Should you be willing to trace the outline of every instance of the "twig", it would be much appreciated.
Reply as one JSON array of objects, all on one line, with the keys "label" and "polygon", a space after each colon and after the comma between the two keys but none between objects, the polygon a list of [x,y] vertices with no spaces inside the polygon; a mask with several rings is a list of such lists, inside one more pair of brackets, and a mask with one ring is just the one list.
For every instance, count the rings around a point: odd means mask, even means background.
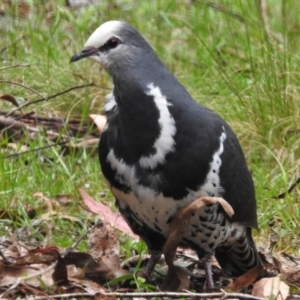
[{"label": "twig", "polygon": [[23,108],[28,106],[32,104],[38,103],[43,101],[47,101],[51,99],[64,94],[73,90],[82,88],[91,86],[95,86],[94,82],[89,84],[77,86],[72,87],[66,90],[55,94],[48,97],[43,97],[43,96],[39,94],[39,96],[42,98],[28,102],[10,111],[6,116],[8,116],[15,112],[15,111],[20,110]]},{"label": "twig", "polygon": [[[24,38],[24,35],[23,35],[19,37],[15,42],[10,45],[13,46],[14,46],[20,41]],[[2,53],[7,50],[10,46],[5,46],[7,47],[3,47],[0,51],[0,53]]]},{"label": "twig", "polygon": [[[40,129],[24,124],[23,122],[14,120],[13,118],[0,116],[0,124],[3,124],[7,126],[11,126],[9,128],[25,129],[28,131],[35,132],[39,133],[44,131],[40,130]],[[70,138],[70,137],[66,135],[60,134],[51,130],[46,130],[44,132],[48,135],[56,137],[60,137],[66,139],[68,142]]]},{"label": "twig", "polygon": [[[46,268],[34,274],[23,277],[18,277],[15,283],[8,288],[5,292],[0,295],[0,299],[4,298],[5,294],[9,291],[14,289],[15,288],[23,281],[25,281],[29,279],[33,278],[37,276],[39,276],[50,270],[56,266],[57,262],[55,262]],[[44,299],[50,299],[48,298],[50,297],[46,298]]]},{"label": "twig", "polygon": [[75,148],[82,148],[91,147],[99,144],[99,138],[92,138],[90,139],[81,141],[81,142],[76,143],[72,145]]},{"label": "twig", "polygon": [[244,18],[242,16],[227,9],[218,4],[210,2],[201,1],[197,1],[200,3],[212,8],[213,9],[229,15],[237,19],[242,22],[245,22]]},{"label": "twig", "polygon": [[[91,120],[91,119],[82,120],[81,118],[76,118],[68,119],[64,117],[50,117],[35,115],[35,111],[29,111],[25,113],[14,112],[11,117],[13,117],[17,120],[26,118],[27,119],[32,120],[36,122],[56,122],[62,124],[66,123],[68,120],[68,124],[73,124],[77,125],[86,124],[94,124]],[[0,111],[0,115],[5,116],[9,113],[6,111]]]},{"label": "twig", "polygon": [[154,297],[158,297],[181,298],[197,299],[206,298],[212,298],[229,299],[238,298],[236,299],[258,300],[263,300],[263,298],[252,296],[247,294],[235,293],[228,293],[224,291],[220,291],[222,292],[214,293],[195,293],[187,292],[189,293],[177,292],[160,292],[138,293],[121,293],[117,292],[107,293],[98,293],[104,296],[113,296],[121,298],[125,298],[127,297],[131,298],[136,297],[143,297],[147,298]]},{"label": "twig", "polygon": [[0,255],[2,258],[2,263],[9,265],[10,263],[10,262],[6,257],[2,251],[0,249]]},{"label": "twig", "polygon": [[24,154],[26,154],[32,152],[36,152],[44,149],[49,148],[56,146],[64,145],[65,144],[69,142],[67,141],[63,141],[49,145],[44,146],[32,149],[20,152],[7,155],[3,157],[5,159],[14,157],[18,157]]},{"label": "twig", "polygon": [[148,254],[140,254],[142,255],[137,255],[130,257],[122,262],[120,266],[121,268],[128,267],[130,265],[134,265],[132,264],[136,265],[139,261],[142,261],[150,258],[150,255]]},{"label": "twig", "polygon": [[21,300],[48,300],[52,298],[55,299],[63,299],[68,298],[66,299],[79,298],[81,299],[86,298],[94,298],[96,294],[94,293],[72,293],[68,294],[60,294],[56,295],[42,296],[34,297],[36,296],[26,296],[26,298],[21,298]]},{"label": "twig", "polygon": [[291,185],[287,191],[288,192],[284,192],[280,194],[277,196],[271,197],[274,199],[282,199],[286,197],[286,195],[291,193],[296,187],[300,182],[300,177],[298,177],[296,181]]},{"label": "twig", "polygon": [[[224,291],[216,293],[193,293],[171,292],[160,292],[138,293],[121,293],[117,292],[107,293],[102,292],[94,293],[81,293],[52,295],[51,297],[57,299],[57,298],[61,299],[65,298],[94,297],[96,294],[104,296],[108,296],[120,298],[129,298],[140,297],[145,298],[160,297],[177,298],[194,299],[211,298],[226,299],[230,299],[255,300],[264,300],[264,298],[257,297],[245,294],[237,293],[227,293]],[[46,300],[50,298],[42,297],[27,297],[26,300]],[[25,300],[25,298],[21,299]]]},{"label": "twig", "polygon": [[[20,86],[26,89],[27,89],[45,99],[45,97],[43,97],[40,93],[33,89],[24,85],[19,83],[6,80],[0,80],[0,84],[2,81],[2,83],[6,83]],[[12,111],[19,110],[24,106],[21,106],[17,108]],[[10,115],[10,113],[6,114],[9,115]]]},{"label": "twig", "polygon": [[64,257],[75,248],[76,248],[79,243],[88,235],[91,231],[92,230],[97,226],[98,226],[99,223],[103,223],[102,222],[100,219],[99,221],[94,224],[94,225],[87,229],[85,233],[78,238],[77,240],[70,248],[66,249],[66,251],[60,256]]},{"label": "twig", "polygon": [[30,64],[15,64],[17,65],[8,66],[0,68],[0,71],[7,69],[21,67],[30,67]]},{"label": "twig", "polygon": [[[16,120],[24,118],[29,118],[36,113],[33,111],[29,111],[25,113],[19,113],[15,118]],[[2,115],[6,115],[6,113],[4,113],[4,114],[0,112]]]}]

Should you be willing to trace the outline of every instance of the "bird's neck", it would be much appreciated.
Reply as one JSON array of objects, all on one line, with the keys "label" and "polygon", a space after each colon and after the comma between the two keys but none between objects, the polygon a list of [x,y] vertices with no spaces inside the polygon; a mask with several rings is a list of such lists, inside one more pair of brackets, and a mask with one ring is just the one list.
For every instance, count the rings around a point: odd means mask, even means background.
[{"label": "bird's neck", "polygon": [[118,108],[118,146],[122,152],[125,148],[130,149],[133,160],[151,156],[159,153],[162,158],[167,152],[173,148],[174,137],[176,130],[174,120],[169,110],[169,104],[167,99],[161,92],[159,88],[150,83],[146,86],[123,82],[115,82],[114,94]]}]

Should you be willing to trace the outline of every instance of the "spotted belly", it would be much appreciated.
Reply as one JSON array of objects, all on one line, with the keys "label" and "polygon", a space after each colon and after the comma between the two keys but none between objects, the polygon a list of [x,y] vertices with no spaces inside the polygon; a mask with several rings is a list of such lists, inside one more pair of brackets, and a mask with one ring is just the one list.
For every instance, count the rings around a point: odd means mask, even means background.
[{"label": "spotted belly", "polygon": [[229,247],[235,243],[238,239],[244,235],[245,228],[242,224],[236,223],[232,223],[226,215],[223,210],[220,203],[208,205],[197,210],[190,218],[190,225],[186,233],[183,237],[182,244],[195,250],[203,257],[212,255],[217,247],[224,246]]},{"label": "spotted belly", "polygon": [[[150,248],[156,248],[161,250],[169,231],[169,226],[175,214],[182,208],[201,196],[209,196],[203,191],[191,193],[184,199],[177,201],[171,198],[167,198],[160,195],[155,196],[150,194],[138,197],[133,193],[125,193],[115,188],[111,187],[112,192],[117,199],[118,205],[120,211],[135,233],[141,236],[149,244],[150,242]],[[223,211],[219,203],[202,207],[193,214],[190,220],[190,226],[182,240],[182,246],[194,249],[202,256],[210,256],[218,246],[222,245],[227,246],[237,240],[244,232],[244,226],[237,223],[231,223]]]}]

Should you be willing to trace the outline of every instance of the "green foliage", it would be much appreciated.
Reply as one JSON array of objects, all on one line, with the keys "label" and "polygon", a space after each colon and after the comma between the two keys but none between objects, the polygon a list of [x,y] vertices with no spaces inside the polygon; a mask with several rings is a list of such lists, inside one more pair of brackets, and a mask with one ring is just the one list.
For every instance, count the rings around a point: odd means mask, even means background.
[{"label": "green foliage", "polygon": [[[89,113],[99,113],[103,104],[103,97],[108,91],[102,87],[111,87],[111,82],[104,71],[87,59],[75,64],[69,64],[70,57],[82,48],[89,35],[103,22],[112,19],[122,19],[132,24],[146,37],[160,57],[175,74],[197,101],[213,109],[229,122],[239,137],[255,182],[257,193],[259,222],[261,230],[258,234],[265,244],[271,223],[279,238],[278,250],[293,250],[300,246],[295,243],[299,229],[299,192],[297,188],[283,199],[273,198],[287,190],[299,176],[300,135],[299,104],[299,31],[300,25],[298,0],[268,0],[266,10],[259,7],[258,1],[242,1],[224,0],[212,2],[200,1],[132,1],[126,0],[100,1],[98,5],[72,9],[65,7],[65,1],[47,1],[52,5],[46,6],[41,2],[29,1],[30,13],[25,17],[19,17],[17,4],[7,8],[6,15],[0,17],[0,27],[1,55],[3,66],[18,64],[27,64],[31,66],[0,70],[1,79],[17,82],[34,89],[36,93],[10,83],[0,83],[1,93],[6,93],[30,100],[40,98],[39,94],[48,96],[64,90],[72,86],[94,82],[100,87],[79,89],[29,108],[43,115],[87,117]],[[88,186],[89,194],[100,200],[99,193],[108,190],[101,178],[100,168],[96,157],[83,152],[63,157],[55,147],[39,153],[32,153],[17,159],[0,159],[0,180],[1,208],[9,211],[12,205],[18,202],[17,209],[21,218],[14,220],[12,225],[16,227],[29,223],[23,208],[25,204],[39,205],[42,201],[31,196],[39,191],[52,198],[58,194],[69,194],[73,196],[72,214],[80,217],[78,186]],[[45,139],[34,142],[27,142],[30,148],[45,145]],[[70,235],[70,225],[60,224],[63,231]],[[8,141],[0,141],[3,146]]]}]

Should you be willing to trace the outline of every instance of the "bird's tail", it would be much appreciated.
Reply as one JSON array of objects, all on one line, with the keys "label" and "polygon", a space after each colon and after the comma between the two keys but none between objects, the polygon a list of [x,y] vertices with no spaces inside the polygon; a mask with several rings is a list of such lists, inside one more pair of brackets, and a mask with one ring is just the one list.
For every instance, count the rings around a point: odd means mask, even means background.
[{"label": "bird's tail", "polygon": [[221,267],[224,272],[229,275],[237,277],[242,275],[252,268],[256,266],[261,265],[261,261],[254,242],[251,233],[251,228],[247,228],[244,235],[236,241],[230,246],[224,246],[217,248],[215,252],[215,256]]}]

